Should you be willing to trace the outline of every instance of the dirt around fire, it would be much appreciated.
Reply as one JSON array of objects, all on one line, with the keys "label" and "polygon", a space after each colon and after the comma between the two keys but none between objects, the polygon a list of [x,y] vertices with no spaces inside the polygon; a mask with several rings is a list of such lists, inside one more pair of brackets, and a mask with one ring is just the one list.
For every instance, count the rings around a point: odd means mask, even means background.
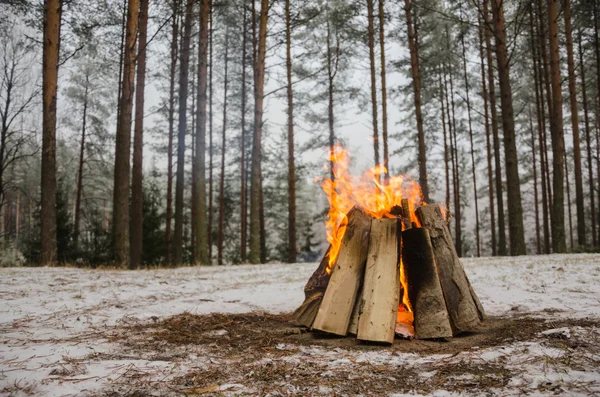
[{"label": "dirt around fire", "polygon": [[[113,329],[109,338],[123,349],[102,359],[135,359],[156,361],[179,362],[177,374],[162,382],[146,381],[138,374],[133,379],[123,378],[104,391],[109,395],[143,395],[150,390],[162,390],[161,395],[229,395],[235,393],[250,395],[349,395],[357,394],[378,395],[394,392],[414,392],[426,394],[440,389],[463,392],[482,391],[505,388],[516,373],[496,360],[486,361],[454,358],[464,352],[474,352],[520,342],[539,341],[543,331],[567,327],[579,327],[592,330],[598,327],[598,320],[592,319],[547,320],[526,316],[506,318],[490,317],[474,332],[443,341],[407,340],[397,339],[392,346],[386,346],[363,343],[352,337],[334,337],[311,332],[294,324],[290,314],[275,315],[263,313],[195,315],[185,313],[168,318]],[[564,338],[558,333],[555,337],[545,338],[543,344],[560,349],[600,353],[598,342]],[[418,365],[392,360],[407,355],[417,357],[435,357]],[[378,355],[378,351],[388,355],[383,362],[357,359],[362,353]],[[560,392],[555,385],[538,385],[534,388],[539,391]],[[331,362],[336,360],[348,365],[330,366]],[[568,365],[572,365],[578,360],[573,359]]]}]

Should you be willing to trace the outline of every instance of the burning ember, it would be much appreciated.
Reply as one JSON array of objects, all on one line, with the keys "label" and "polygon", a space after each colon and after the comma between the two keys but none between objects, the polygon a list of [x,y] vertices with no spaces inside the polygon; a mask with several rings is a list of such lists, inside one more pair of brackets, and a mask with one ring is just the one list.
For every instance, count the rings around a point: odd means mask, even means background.
[{"label": "burning ember", "polygon": [[330,246],[323,259],[304,287],[305,299],[293,314],[297,322],[313,330],[341,336],[356,335],[357,340],[392,344],[396,335],[426,339],[447,338],[475,328],[484,318],[483,308],[471,286],[452,242],[443,205],[424,203],[419,185],[405,175],[388,177],[384,165],[378,165],[357,178],[349,174],[349,153],[340,146],[331,147],[330,157],[332,178],[318,180],[326,194],[330,205],[326,222],[327,236]]},{"label": "burning ember", "polygon": [[[346,229],[347,223],[346,215],[355,205],[359,205],[368,214],[375,219],[390,218],[399,218],[399,210],[403,204],[403,200],[407,200],[410,214],[410,221],[420,227],[420,223],[414,212],[415,208],[424,204],[421,188],[417,183],[405,175],[398,175],[386,179],[387,170],[384,165],[378,165],[368,170],[360,177],[349,175],[350,153],[338,144],[331,148],[329,159],[333,168],[334,179],[327,178],[320,181],[322,187],[327,196],[330,206],[326,223],[327,240],[331,245],[329,252],[329,264],[326,270],[329,274],[337,258]],[[405,324],[409,334],[415,334],[412,329],[413,319],[412,308],[409,300],[406,276],[401,262],[400,271],[400,281],[402,288],[402,302],[398,307],[397,324]]]}]

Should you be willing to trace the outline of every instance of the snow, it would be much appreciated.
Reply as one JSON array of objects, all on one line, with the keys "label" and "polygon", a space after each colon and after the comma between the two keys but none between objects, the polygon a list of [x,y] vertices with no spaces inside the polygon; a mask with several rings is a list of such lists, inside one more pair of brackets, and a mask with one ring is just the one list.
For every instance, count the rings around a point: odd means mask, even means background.
[{"label": "snow", "polygon": [[[317,265],[313,264],[276,264],[127,271],[66,268],[0,268],[0,392],[11,392],[15,395],[88,395],[101,392],[108,386],[139,372],[151,373],[150,379],[167,380],[201,364],[197,350],[181,362],[151,361],[136,358],[121,360],[103,360],[101,355],[118,348],[103,336],[105,328],[143,321],[153,321],[186,311],[197,314],[216,312],[242,313],[260,310],[273,313],[293,311],[303,301],[303,286]],[[564,393],[575,395],[600,393],[600,357],[592,351],[585,357],[578,358],[578,365],[561,364],[573,359],[566,350],[548,346],[545,341],[554,338],[580,338],[598,344],[600,331],[597,327],[587,328],[574,326],[552,329],[539,333],[539,339],[488,348],[475,348],[452,355],[406,353],[394,354],[384,347],[374,351],[356,351],[318,346],[278,345],[278,349],[297,352],[280,359],[296,364],[313,360],[322,364],[324,372],[368,364],[421,369],[421,376],[425,381],[436,374],[442,366],[467,363],[500,365],[516,372],[504,389],[489,392],[501,395],[519,395],[526,391],[533,395]],[[600,319],[600,255],[596,254],[561,255],[463,259],[466,271],[489,316],[525,315],[545,319]],[[253,393],[252,384],[223,384],[213,391],[226,394]],[[328,395],[334,393],[325,386],[315,387],[314,394]],[[457,392],[440,388],[433,395],[452,396]],[[224,330],[216,330],[214,335],[226,335]],[[419,395],[417,389],[408,395]]]}]

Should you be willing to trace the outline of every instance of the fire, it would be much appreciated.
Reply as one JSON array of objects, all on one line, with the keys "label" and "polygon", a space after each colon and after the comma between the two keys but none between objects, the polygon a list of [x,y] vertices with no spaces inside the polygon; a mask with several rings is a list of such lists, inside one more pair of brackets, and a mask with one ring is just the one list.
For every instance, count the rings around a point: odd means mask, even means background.
[{"label": "fire", "polygon": [[395,210],[402,206],[402,200],[407,198],[409,206],[410,220],[420,227],[420,223],[414,213],[415,207],[423,204],[421,188],[417,183],[405,175],[393,176],[383,182],[380,182],[386,173],[385,165],[378,165],[368,170],[360,177],[355,177],[349,174],[350,155],[342,146],[336,145],[331,149],[329,158],[333,166],[333,180],[328,178],[321,180],[321,185],[327,196],[330,206],[326,223],[327,238],[330,244],[328,273],[336,261],[347,224],[346,215],[354,205],[359,205],[374,218],[398,218],[398,213],[394,214]]},{"label": "fire", "polygon": [[[350,155],[342,146],[336,145],[331,150],[329,159],[332,163],[334,179],[321,179],[321,185],[327,196],[330,206],[326,223],[327,237],[330,244],[329,259],[327,271],[329,274],[336,261],[347,225],[347,219],[346,214],[356,205],[361,206],[368,214],[377,219],[386,218],[398,218],[404,200],[408,201],[408,210],[411,223],[417,227],[421,227],[420,222],[415,214],[416,206],[425,204],[423,200],[420,186],[406,175],[400,175],[384,179],[387,171],[384,165],[378,165],[370,169],[360,177],[355,177],[349,174]],[[401,261],[399,282],[401,286],[402,295],[398,310],[397,323],[401,329],[408,330],[409,334],[414,335],[413,321],[414,317],[408,295],[408,281]]]}]

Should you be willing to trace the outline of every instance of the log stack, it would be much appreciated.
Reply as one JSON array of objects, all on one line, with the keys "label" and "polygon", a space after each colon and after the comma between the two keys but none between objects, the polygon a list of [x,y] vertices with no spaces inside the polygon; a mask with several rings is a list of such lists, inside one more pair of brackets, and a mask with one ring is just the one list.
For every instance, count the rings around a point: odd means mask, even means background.
[{"label": "log stack", "polygon": [[[357,205],[347,215],[347,225],[338,256],[332,267],[329,263],[329,250],[305,287],[305,300],[293,314],[300,324],[317,331],[342,336],[353,333],[359,340],[380,343],[393,343],[398,320],[407,316],[399,316],[398,309],[412,311],[413,324],[408,325],[416,338],[423,339],[449,338],[465,332],[474,330],[484,318],[484,310],[467,277],[453,243],[440,205],[428,205],[417,208],[414,213],[420,222],[420,227],[410,221],[409,208],[403,205],[399,216],[394,218],[374,219]],[[403,288],[407,288],[409,304],[402,300]],[[404,283],[399,282],[403,271]]]}]

